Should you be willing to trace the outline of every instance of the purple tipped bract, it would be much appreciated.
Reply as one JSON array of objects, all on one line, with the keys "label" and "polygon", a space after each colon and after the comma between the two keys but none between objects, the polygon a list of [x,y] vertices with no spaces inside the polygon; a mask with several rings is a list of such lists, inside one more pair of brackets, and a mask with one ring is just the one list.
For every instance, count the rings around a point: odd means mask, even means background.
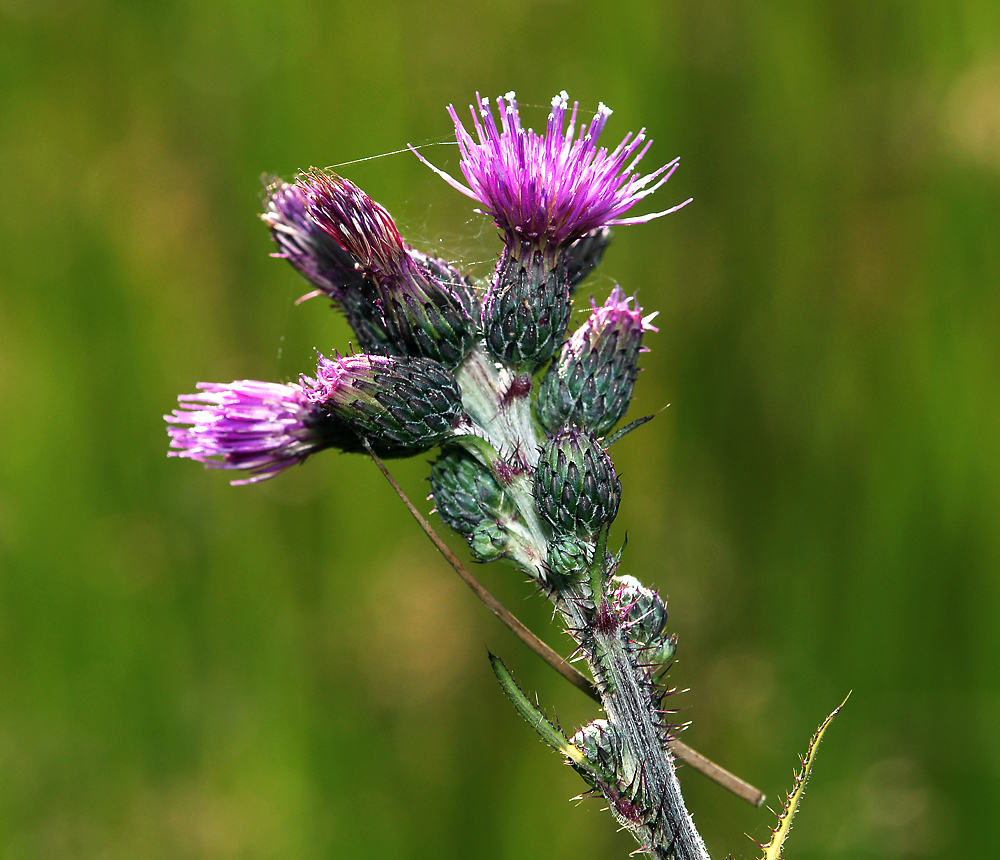
[{"label": "purple tipped bract", "polygon": [[[598,306],[591,296],[592,313],[589,319],[574,336],[583,336],[589,331],[602,331],[613,327],[634,332],[641,336],[644,331],[659,331],[651,322],[660,312],[656,311],[643,317],[642,310],[635,297],[627,297],[622,289],[617,284],[612,290],[604,305]],[[635,307],[630,306],[634,303]]]},{"label": "purple tipped bract", "polygon": [[228,384],[198,383],[199,393],[178,396],[180,407],[164,417],[171,426],[167,429],[174,449],[169,455],[197,460],[209,468],[238,469],[251,473],[251,478],[231,481],[233,485],[255,483],[273,476],[326,446],[316,413],[305,389],[301,385],[269,383],[251,380],[240,380]]},{"label": "purple tipped bract", "polygon": [[411,266],[404,244],[390,215],[384,208],[351,182],[331,172],[314,168],[300,177],[297,184],[303,191],[309,217],[359,263],[364,272],[376,278],[395,277]]},{"label": "purple tipped bract", "polygon": [[415,154],[457,190],[479,202],[509,237],[557,247],[599,227],[646,222],[681,208],[690,200],[664,211],[631,218],[622,217],[631,207],[665,183],[679,163],[677,158],[644,177],[633,172],[649,148],[644,129],[634,136],[630,132],[612,151],[596,144],[612,111],[601,103],[591,122],[576,133],[577,103],[573,104],[567,127],[568,94],[563,92],[554,98],[544,135],[522,128],[514,93],[497,99],[501,122],[498,128],[487,99],[477,96],[479,115],[471,107],[475,139],[465,128],[453,106],[448,109],[454,123],[466,185]]},{"label": "purple tipped bract", "polygon": [[[358,398],[373,399],[375,389],[372,384],[379,374],[389,374],[398,364],[397,360],[386,356],[357,353],[344,356],[337,355],[332,359],[318,353],[316,377],[312,378],[303,375],[300,380],[303,385],[304,394],[310,402],[335,409],[345,406]],[[355,390],[355,382],[361,382],[361,387]]]}]

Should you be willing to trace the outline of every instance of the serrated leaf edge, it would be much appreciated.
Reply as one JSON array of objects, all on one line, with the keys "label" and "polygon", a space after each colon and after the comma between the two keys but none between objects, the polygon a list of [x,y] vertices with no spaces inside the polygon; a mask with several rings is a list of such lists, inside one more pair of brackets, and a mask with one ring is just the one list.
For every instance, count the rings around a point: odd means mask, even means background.
[{"label": "serrated leaf edge", "polygon": [[771,840],[763,849],[762,860],[780,860],[784,843],[791,829],[792,823],[811,773],[819,745],[831,723],[846,703],[852,693],[848,693],[843,702],[824,720],[810,740],[806,755],[802,760],[802,768],[796,775],[793,789],[787,797],[782,810],[778,817],[778,825],[773,829]]}]

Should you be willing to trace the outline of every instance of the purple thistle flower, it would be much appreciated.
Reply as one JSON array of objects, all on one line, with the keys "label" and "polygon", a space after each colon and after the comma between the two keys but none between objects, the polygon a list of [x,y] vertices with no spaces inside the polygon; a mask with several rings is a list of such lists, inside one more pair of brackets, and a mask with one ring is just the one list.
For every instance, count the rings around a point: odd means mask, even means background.
[{"label": "purple thistle flower", "polygon": [[447,262],[421,253],[405,245],[389,213],[351,182],[332,173],[313,169],[290,186],[273,186],[264,220],[269,224],[283,256],[343,310],[365,351],[394,355],[421,355],[455,367],[471,349],[476,334],[472,313],[479,314],[471,283]]},{"label": "purple thistle flower", "polygon": [[306,194],[302,186],[274,180],[267,186],[265,201],[266,210],[260,217],[271,229],[272,237],[280,249],[271,256],[285,259],[318,289],[301,297],[298,302],[324,294],[341,305],[348,290],[358,286],[364,276],[358,261],[308,214]]},{"label": "purple thistle flower", "polygon": [[414,151],[420,159],[457,190],[480,203],[511,241],[530,241],[541,246],[560,246],[604,226],[643,223],[675,211],[691,200],[666,210],[632,218],[623,218],[624,213],[667,181],[680,162],[677,158],[644,177],[633,172],[649,148],[644,129],[634,136],[630,133],[611,151],[596,144],[612,111],[601,103],[589,125],[576,132],[577,102],[573,107],[566,127],[568,96],[564,91],[553,99],[545,134],[523,130],[513,92],[497,99],[500,116],[499,129],[487,100],[477,95],[479,115],[470,107],[477,140],[466,130],[453,106],[448,107],[461,153],[461,169],[468,185],[457,180]]},{"label": "purple thistle flower", "polygon": [[235,485],[255,483],[270,478],[333,443],[325,430],[329,420],[315,405],[302,385],[240,380],[228,384],[214,383],[198,383],[199,393],[179,396],[180,408],[163,418],[172,425],[168,429],[173,449],[168,455],[194,459],[209,468],[245,470],[253,477],[230,482]]}]

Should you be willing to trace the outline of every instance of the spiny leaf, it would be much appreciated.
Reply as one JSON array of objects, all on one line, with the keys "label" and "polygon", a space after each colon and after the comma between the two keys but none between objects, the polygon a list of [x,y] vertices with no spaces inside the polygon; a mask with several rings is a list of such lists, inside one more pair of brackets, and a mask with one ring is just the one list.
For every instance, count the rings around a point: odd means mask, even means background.
[{"label": "spiny leaf", "polygon": [[626,435],[635,429],[656,417],[656,415],[647,415],[634,421],[617,431],[609,437],[606,437],[603,441],[603,446],[606,450]]},{"label": "spiny leaf", "polygon": [[842,703],[825,719],[811,739],[806,755],[802,760],[802,769],[796,776],[792,792],[788,795],[781,813],[778,817],[778,825],[774,828],[770,842],[764,848],[763,860],[780,860],[784,843],[791,829],[792,821],[796,813],[810,775],[818,747],[828,727],[849,698],[850,692]]},{"label": "spiny leaf", "polygon": [[566,756],[571,762],[588,771],[592,769],[579,749],[568,741],[564,735],[521,690],[510,672],[500,658],[490,653],[489,658],[494,672],[504,692],[518,711],[535,730],[552,748]]}]

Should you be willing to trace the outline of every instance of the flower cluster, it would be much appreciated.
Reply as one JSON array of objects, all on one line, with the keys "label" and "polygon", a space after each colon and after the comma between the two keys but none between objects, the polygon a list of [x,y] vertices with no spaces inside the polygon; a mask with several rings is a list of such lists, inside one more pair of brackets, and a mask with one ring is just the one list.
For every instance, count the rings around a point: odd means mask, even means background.
[{"label": "flower cluster", "polygon": [[667,743],[670,733],[659,679],[677,644],[666,628],[666,606],[656,593],[617,573],[620,559],[607,551],[608,531],[618,512],[622,488],[608,449],[608,435],[624,416],[632,396],[644,334],[654,330],[652,319],[616,285],[603,305],[592,300],[589,318],[567,338],[573,292],[603,258],[613,226],[642,223],[680,208],[625,218],[626,212],[668,181],[677,159],[643,176],[635,169],[650,147],[643,130],[610,149],[597,145],[611,112],[604,106],[577,132],[578,107],[563,93],[554,99],[544,134],[523,128],[513,93],[498,99],[499,126],[485,98],[473,115],[474,138],[451,108],[466,184],[433,167],[452,186],[477,201],[499,226],[503,242],[492,277],[476,281],[448,261],[421,253],[404,242],[388,212],[347,179],[313,168],[289,183],[273,180],[267,187],[263,218],[282,257],[312,284],[305,298],[323,294],[345,315],[363,352],[331,359],[320,355],[315,373],[288,384],[247,381],[201,384],[167,418],[174,455],[250,474],[238,484],[267,479],[325,448],[403,456],[441,447],[431,470],[431,489],[440,518],[468,539],[472,554],[483,563],[504,557],[532,577],[555,606],[593,672],[608,717],[585,728],[570,742],[555,729],[546,736],[611,804],[617,818],[657,857],[708,857],[681,799]]}]

